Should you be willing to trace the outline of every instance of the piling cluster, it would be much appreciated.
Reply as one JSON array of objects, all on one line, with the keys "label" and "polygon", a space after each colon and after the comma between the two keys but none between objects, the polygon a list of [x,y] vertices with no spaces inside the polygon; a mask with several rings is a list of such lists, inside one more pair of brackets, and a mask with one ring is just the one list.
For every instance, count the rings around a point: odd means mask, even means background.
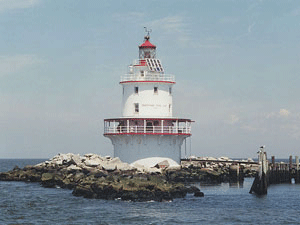
[{"label": "piling cluster", "polygon": [[271,184],[292,183],[292,179],[294,179],[295,183],[298,184],[300,183],[299,161],[299,159],[297,155],[295,158],[296,163],[294,165],[292,156],[289,157],[289,163],[279,162],[281,163],[275,163],[275,158],[276,157],[272,156],[272,161],[269,165],[268,178],[269,185],[270,184]]},{"label": "piling cluster", "polygon": [[299,175],[300,177],[299,168],[299,159],[297,155],[295,158],[296,163],[294,165],[292,156],[289,157],[289,163],[279,162],[281,163],[275,163],[275,156],[272,156],[272,161],[270,164],[267,159],[267,154],[264,150],[263,145],[258,153],[259,155],[259,169],[251,188],[249,193],[254,193],[258,195],[267,195],[267,188],[271,185],[275,184],[292,183],[292,179],[294,179],[295,183],[298,184],[300,183]]}]

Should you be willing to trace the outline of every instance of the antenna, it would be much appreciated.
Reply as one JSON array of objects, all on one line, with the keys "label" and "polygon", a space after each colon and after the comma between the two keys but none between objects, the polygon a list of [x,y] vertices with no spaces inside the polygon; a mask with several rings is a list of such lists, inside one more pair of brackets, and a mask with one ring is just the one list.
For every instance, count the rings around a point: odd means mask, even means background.
[{"label": "antenna", "polygon": [[148,31],[147,27],[144,27],[145,31],[147,34],[145,37],[146,40],[149,40],[150,38],[150,34],[152,31],[152,29],[149,29]]}]

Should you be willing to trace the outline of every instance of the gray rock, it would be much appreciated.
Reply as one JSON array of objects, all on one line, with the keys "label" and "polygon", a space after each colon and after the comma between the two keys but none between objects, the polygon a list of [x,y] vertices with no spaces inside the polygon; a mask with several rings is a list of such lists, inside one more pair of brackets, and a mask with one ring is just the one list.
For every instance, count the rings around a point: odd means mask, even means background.
[{"label": "gray rock", "polygon": [[92,167],[96,167],[102,164],[104,162],[98,158],[93,158],[95,159],[89,159],[84,161],[84,164],[87,166]]},{"label": "gray rock", "polygon": [[74,155],[72,156],[70,162],[71,160],[71,163],[75,165],[79,165],[82,164],[82,159],[79,154],[78,155]]},{"label": "gray rock", "polygon": [[77,166],[78,165],[71,165],[67,167],[66,170],[69,171],[77,171],[82,170],[82,168]]},{"label": "gray rock", "polygon": [[103,164],[102,166],[104,170],[109,171],[113,171],[117,169],[117,168],[116,164],[115,164],[105,163],[107,164]]}]

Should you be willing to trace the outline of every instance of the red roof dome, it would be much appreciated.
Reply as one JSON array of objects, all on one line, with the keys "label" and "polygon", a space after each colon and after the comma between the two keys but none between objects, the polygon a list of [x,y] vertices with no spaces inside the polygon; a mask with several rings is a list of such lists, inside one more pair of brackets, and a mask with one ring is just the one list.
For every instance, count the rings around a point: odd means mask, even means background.
[{"label": "red roof dome", "polygon": [[147,36],[145,37],[145,41],[141,46],[140,44],[139,48],[154,48],[155,50],[156,46],[151,43],[150,44],[149,38],[151,37]]}]

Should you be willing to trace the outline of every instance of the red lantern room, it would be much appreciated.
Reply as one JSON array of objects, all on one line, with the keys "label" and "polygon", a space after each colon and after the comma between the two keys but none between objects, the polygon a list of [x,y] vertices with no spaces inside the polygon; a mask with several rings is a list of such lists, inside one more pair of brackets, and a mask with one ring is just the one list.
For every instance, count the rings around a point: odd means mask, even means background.
[{"label": "red lantern room", "polygon": [[156,58],[156,46],[152,44],[149,40],[150,39],[149,32],[148,33],[144,38],[144,43],[139,46],[139,59],[154,58]]}]

